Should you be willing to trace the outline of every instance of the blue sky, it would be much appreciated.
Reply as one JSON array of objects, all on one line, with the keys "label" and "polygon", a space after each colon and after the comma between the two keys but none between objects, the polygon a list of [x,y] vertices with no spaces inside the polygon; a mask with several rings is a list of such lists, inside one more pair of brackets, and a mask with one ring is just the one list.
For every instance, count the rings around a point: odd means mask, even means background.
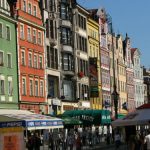
[{"label": "blue sky", "polygon": [[77,2],[87,9],[90,8],[99,8],[104,7],[109,14],[111,15],[113,22],[113,27],[116,33],[121,33],[124,37],[127,32],[128,34],[128,35],[131,39],[132,47],[135,47],[140,49],[141,53],[141,65],[150,68],[150,10],[149,8],[150,4],[150,0],[77,0]]}]

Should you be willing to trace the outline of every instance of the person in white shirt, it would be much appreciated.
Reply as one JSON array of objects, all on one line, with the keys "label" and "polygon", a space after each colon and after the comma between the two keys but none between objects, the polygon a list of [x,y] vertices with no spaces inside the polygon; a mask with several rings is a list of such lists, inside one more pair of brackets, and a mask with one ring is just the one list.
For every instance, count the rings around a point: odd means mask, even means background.
[{"label": "person in white shirt", "polygon": [[147,150],[150,150],[150,129],[148,132],[148,135],[145,136],[144,143],[147,144]]},{"label": "person in white shirt", "polygon": [[121,142],[121,137],[118,131],[117,131],[114,137],[116,148],[117,150],[120,146]]}]

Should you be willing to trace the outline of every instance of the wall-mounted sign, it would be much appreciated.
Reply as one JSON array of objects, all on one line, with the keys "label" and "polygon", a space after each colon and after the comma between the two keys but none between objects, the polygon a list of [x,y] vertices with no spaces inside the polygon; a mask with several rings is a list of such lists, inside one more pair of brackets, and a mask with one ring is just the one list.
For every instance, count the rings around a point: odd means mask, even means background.
[{"label": "wall-mounted sign", "polygon": [[90,82],[90,97],[98,97],[98,77],[97,62],[97,58],[96,57],[92,58],[90,56],[89,61],[89,66],[90,80],[89,78]]}]

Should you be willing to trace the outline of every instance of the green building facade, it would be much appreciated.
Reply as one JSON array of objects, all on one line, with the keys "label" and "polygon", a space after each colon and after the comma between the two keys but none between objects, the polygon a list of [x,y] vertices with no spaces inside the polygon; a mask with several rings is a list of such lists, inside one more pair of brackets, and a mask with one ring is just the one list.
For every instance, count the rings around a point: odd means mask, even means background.
[{"label": "green building facade", "polygon": [[0,109],[18,109],[18,88],[17,69],[17,55],[16,36],[16,21],[11,17],[10,12],[10,7],[6,0],[4,1],[2,1],[0,9]]}]

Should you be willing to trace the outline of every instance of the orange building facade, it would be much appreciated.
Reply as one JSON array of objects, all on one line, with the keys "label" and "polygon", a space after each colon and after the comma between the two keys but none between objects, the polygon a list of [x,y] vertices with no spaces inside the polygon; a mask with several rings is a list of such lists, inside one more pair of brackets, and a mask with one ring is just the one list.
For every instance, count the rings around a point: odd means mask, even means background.
[{"label": "orange building facade", "polygon": [[20,109],[28,110],[32,111],[36,113],[46,113],[47,111],[46,107],[47,107],[46,103],[45,92],[45,72],[44,70],[45,66],[44,60],[45,62],[44,49],[44,29],[42,21],[41,11],[39,5],[39,0],[18,0],[15,7],[16,11],[15,10],[17,20],[18,20],[17,28],[18,48],[18,69],[19,91],[19,103]]}]

